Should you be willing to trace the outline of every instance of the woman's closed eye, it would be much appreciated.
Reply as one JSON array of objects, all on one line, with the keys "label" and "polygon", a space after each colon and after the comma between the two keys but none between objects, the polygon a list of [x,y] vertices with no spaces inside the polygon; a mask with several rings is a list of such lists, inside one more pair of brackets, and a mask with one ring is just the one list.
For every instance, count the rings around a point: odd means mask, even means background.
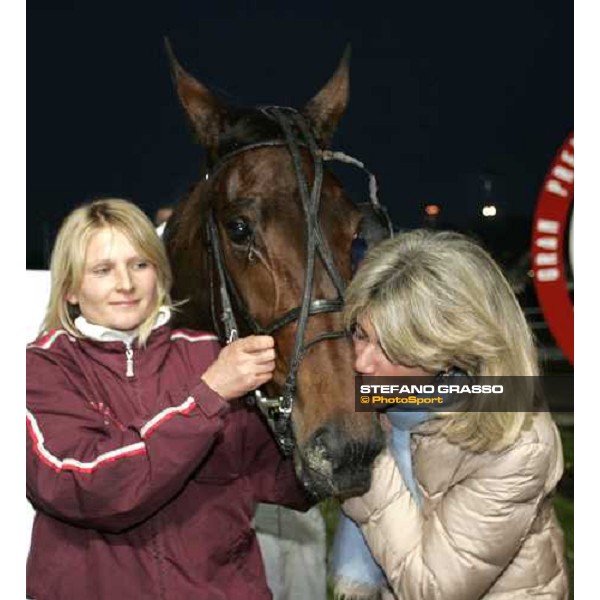
[{"label": "woman's closed eye", "polygon": [[92,268],[92,274],[99,276],[101,276],[109,274],[111,270],[111,266],[107,264],[102,264],[104,265],[99,265]]},{"label": "woman's closed eye", "polygon": [[354,323],[350,329],[350,333],[352,337],[355,341],[370,342],[368,334],[364,330],[358,323]]},{"label": "woman's closed eye", "polygon": [[143,270],[151,266],[152,266],[150,262],[148,260],[140,259],[133,264],[133,268],[136,270]]}]

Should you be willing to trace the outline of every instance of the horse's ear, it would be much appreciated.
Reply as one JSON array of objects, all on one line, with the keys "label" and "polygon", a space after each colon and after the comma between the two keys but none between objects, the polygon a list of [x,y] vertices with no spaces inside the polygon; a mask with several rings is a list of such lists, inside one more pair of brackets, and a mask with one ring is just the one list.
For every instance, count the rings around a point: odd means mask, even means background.
[{"label": "horse's ear", "polygon": [[205,86],[185,71],[176,59],[169,40],[165,37],[165,45],[171,69],[174,84],[181,102],[202,144],[209,149],[215,149],[218,143],[219,136],[223,128],[227,109]]},{"label": "horse's ear", "polygon": [[329,142],[348,103],[349,95],[349,74],[350,46],[348,45],[345,50],[337,69],[331,78],[319,92],[308,102],[303,111],[312,123],[314,131],[320,143],[325,145]]}]

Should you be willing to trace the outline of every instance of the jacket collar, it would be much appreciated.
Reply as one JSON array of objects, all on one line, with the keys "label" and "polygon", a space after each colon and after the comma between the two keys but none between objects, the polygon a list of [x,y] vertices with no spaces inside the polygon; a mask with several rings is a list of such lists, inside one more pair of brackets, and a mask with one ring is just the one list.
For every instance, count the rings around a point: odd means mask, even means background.
[{"label": "jacket collar", "polygon": [[138,334],[138,330],[128,331],[118,331],[90,323],[86,320],[77,318],[75,324],[84,337],[78,340],[79,347],[90,359],[102,364],[123,379],[128,380],[135,376],[157,373],[160,369],[169,351],[170,346],[169,342],[171,333],[168,323],[170,316],[170,310],[162,306],[155,322],[152,333],[146,345],[142,348],[133,343]]},{"label": "jacket collar", "polygon": [[[122,342],[126,344],[131,344],[138,334],[138,329],[123,331],[111,329],[103,326],[91,323],[85,319],[82,314],[75,319],[74,323],[78,330],[86,337],[95,341],[106,342]],[[159,309],[155,323],[152,329],[154,330],[169,322],[172,313],[168,307],[164,306]]]}]

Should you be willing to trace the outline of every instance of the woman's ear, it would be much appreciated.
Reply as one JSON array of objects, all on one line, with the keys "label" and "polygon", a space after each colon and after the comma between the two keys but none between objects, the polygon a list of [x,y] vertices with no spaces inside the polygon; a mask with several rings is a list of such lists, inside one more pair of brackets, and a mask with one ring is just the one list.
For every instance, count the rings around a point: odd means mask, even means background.
[{"label": "woman's ear", "polygon": [[78,300],[78,295],[72,292],[65,295],[65,299],[68,303],[72,305],[76,305],[79,303]]}]

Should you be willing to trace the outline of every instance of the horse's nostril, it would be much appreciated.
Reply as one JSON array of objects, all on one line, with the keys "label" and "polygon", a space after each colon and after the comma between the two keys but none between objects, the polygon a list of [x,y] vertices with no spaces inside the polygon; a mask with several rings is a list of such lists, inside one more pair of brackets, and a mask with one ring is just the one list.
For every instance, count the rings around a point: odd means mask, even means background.
[{"label": "horse's nostril", "polygon": [[384,439],[382,430],[376,428],[372,436],[366,439],[351,438],[344,429],[334,424],[327,424],[318,429],[300,449],[299,456],[302,464],[297,466],[297,473],[301,473],[301,479],[307,488],[320,498],[332,495],[346,497],[366,492],[370,484],[372,462],[383,447]]},{"label": "horse's nostril", "polygon": [[329,431],[325,428],[322,428],[316,431],[313,437],[313,442],[315,446],[322,446],[326,447],[330,445],[330,441],[331,435]]},{"label": "horse's nostril", "polygon": [[375,458],[383,448],[383,436],[376,435],[367,440],[357,440],[342,434],[338,427],[326,426],[321,428],[314,434],[308,447],[317,455],[321,461],[327,461],[333,473],[345,474],[350,471],[369,467]]},{"label": "horse's nostril", "polygon": [[331,427],[322,427],[313,435],[312,447],[318,452],[322,459],[329,461],[333,467],[337,466],[337,462],[341,453],[341,447],[336,434]]}]

